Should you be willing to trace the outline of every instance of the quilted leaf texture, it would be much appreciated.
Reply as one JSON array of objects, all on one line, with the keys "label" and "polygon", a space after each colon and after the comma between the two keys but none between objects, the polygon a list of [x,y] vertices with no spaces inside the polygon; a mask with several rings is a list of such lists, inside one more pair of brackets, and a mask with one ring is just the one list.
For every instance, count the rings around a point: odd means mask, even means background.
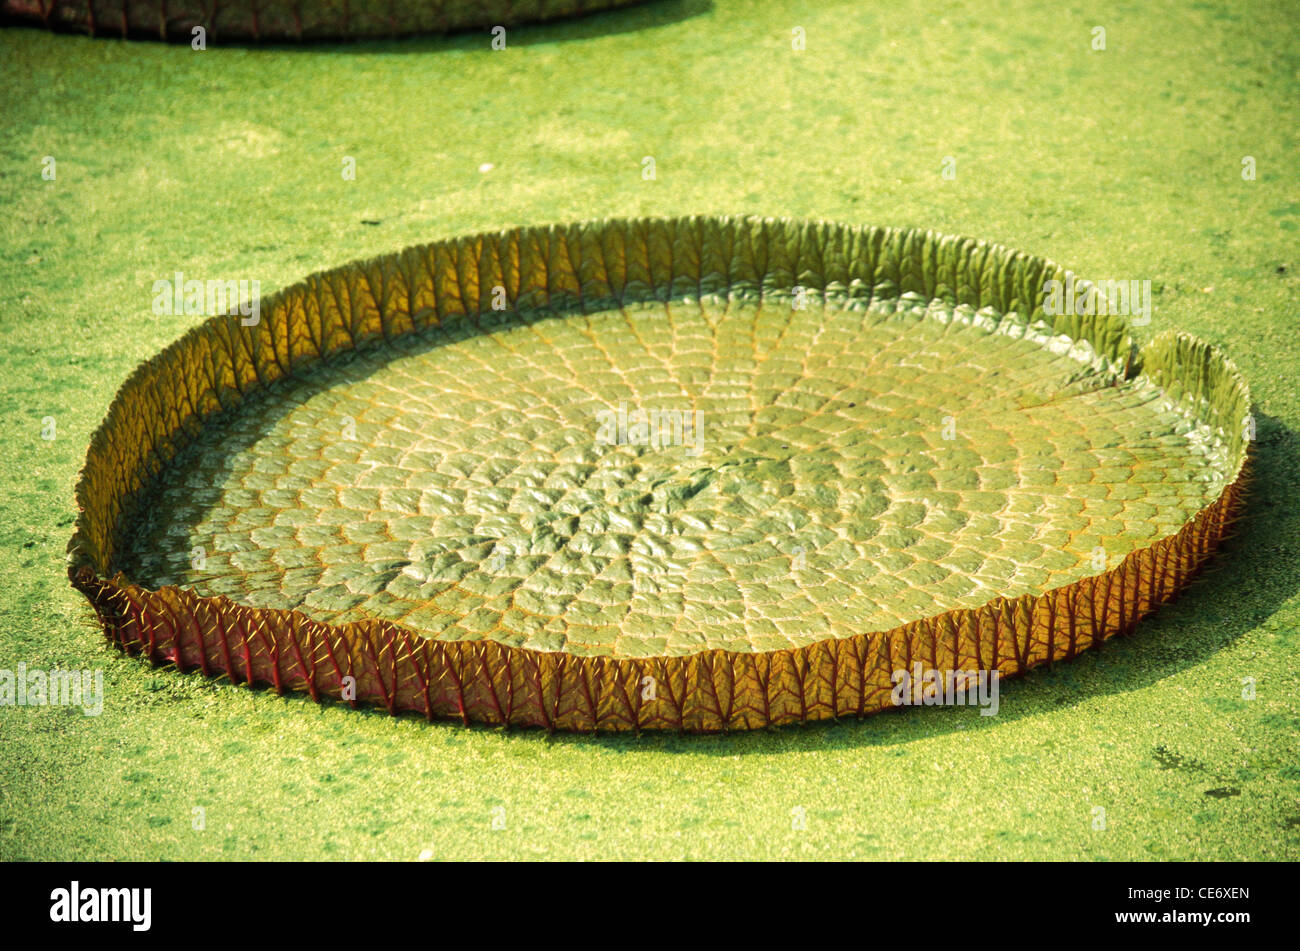
[{"label": "quilted leaf texture", "polygon": [[[257,325],[226,315],[203,323],[132,373],[94,436],[77,489],[79,516],[68,571],[119,648],[186,671],[441,718],[579,731],[664,729],[710,732],[867,714],[891,707],[896,670],[997,671],[1008,677],[1124,634],[1186,584],[1216,547],[1241,507],[1249,453],[1249,392],[1235,367],[1208,344],[1167,332],[1137,351],[1122,317],[1102,313],[1050,315],[1042,307],[1044,281],[1074,278],[1052,262],[980,241],[916,231],[770,219],[724,217],[600,221],[455,238],[313,276],[263,302]],[[662,433],[610,421],[639,409],[667,411],[678,429]]]},{"label": "quilted leaf texture", "polygon": [[190,42],[196,25],[205,28],[208,41],[252,41],[317,40],[441,33],[468,28],[509,25],[571,16],[627,5],[638,0],[373,0],[0,0],[0,12],[6,20],[101,36],[144,37]]}]

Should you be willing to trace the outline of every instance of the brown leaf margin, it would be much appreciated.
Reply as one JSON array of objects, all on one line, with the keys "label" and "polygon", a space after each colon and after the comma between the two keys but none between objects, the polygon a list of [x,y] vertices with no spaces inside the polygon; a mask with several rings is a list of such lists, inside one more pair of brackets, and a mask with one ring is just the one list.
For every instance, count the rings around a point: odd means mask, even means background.
[{"label": "brown leaf margin", "polygon": [[[1004,678],[1081,652],[1123,633],[1179,592],[1211,555],[1241,510],[1247,480],[1249,392],[1237,368],[1215,348],[1187,334],[1164,332],[1137,353],[1123,319],[1109,316],[1046,316],[1041,307],[1043,281],[1074,277],[1050,261],[981,241],[921,231],[751,217],[604,220],[454,238],[317,274],[262,301],[261,321],[247,328],[236,315],[208,319],[135,370],[118,392],[92,442],[75,491],[79,513],[67,560],[70,582],[88,598],[112,644],[155,663],[253,685],[439,718],[570,731],[674,730],[704,733],[864,715],[891,707],[892,672],[918,663],[933,670],[998,670]],[[969,305],[1012,334],[1032,325],[1089,345],[1118,379],[1144,375],[1163,388],[1168,399],[1216,430],[1229,448],[1224,491],[1176,533],[1131,552],[1111,570],[1047,591],[941,613],[897,627],[771,652],[706,651],[699,654],[628,659],[540,652],[489,642],[439,642],[379,619],[333,626],[292,610],[258,609],[172,586],[147,591],[114,569],[114,554],[142,494],[179,448],[208,422],[237,409],[247,395],[352,349],[367,349],[430,326],[466,321],[492,325],[491,288],[502,284],[515,310],[586,310],[643,300],[694,300],[709,294],[741,301],[788,294],[795,285],[846,309],[907,295]]]},{"label": "brown leaf margin", "polygon": [[443,33],[477,27],[506,26],[569,17],[637,3],[641,0],[369,0],[0,0],[0,20],[98,36],[150,38],[190,43],[194,27],[203,26],[207,41],[241,42],[325,40]]}]

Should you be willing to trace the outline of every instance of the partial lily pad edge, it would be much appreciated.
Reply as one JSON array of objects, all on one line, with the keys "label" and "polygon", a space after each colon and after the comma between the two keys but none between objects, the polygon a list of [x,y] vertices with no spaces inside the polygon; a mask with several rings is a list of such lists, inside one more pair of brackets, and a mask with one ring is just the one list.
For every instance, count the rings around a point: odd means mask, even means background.
[{"label": "partial lily pad edge", "polygon": [[462,0],[309,0],[63,0],[0,0],[0,22],[108,38],[160,40],[192,44],[200,27],[204,43],[284,43],[387,38],[418,35],[442,35],[472,28],[511,26],[571,17],[638,3],[644,0],[508,0],[493,4]]}]

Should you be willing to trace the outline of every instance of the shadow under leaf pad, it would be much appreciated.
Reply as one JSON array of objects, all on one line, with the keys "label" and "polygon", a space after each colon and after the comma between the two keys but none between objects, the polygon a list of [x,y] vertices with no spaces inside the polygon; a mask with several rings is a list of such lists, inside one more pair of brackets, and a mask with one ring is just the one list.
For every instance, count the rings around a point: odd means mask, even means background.
[{"label": "shadow under leaf pad", "polygon": [[924,232],[749,217],[594,222],[456,238],[314,276],[262,303],[259,323],[213,317],[140,368],[122,387],[93,441],[77,490],[80,511],[68,572],[120,648],[213,676],[439,717],[569,730],[742,729],[874,712],[894,705],[895,670],[1017,673],[1124,633],[1182,588],[1216,546],[1240,507],[1248,455],[1249,392],[1233,364],[1195,337],[1165,332],[1137,351],[1121,316],[1044,313],[1044,282],[1075,278],[1053,263],[992,244]]}]

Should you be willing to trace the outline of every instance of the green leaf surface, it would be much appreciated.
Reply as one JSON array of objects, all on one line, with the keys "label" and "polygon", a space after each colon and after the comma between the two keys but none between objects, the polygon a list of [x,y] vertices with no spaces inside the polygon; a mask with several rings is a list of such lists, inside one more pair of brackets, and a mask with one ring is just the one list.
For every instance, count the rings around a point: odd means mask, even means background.
[{"label": "green leaf surface", "polygon": [[[421,637],[463,662],[470,644],[490,642],[503,667],[483,681],[511,680],[539,655],[635,661],[613,680],[653,667],[666,679],[693,656],[748,667],[728,688],[733,702],[773,687],[755,664],[798,664],[832,652],[829,709],[839,710],[838,651],[858,651],[858,708],[868,709],[869,678],[888,675],[896,648],[951,652],[950,665],[1022,670],[1125,630],[1177,590],[1213,547],[1232,512],[1247,450],[1241,423],[1250,401],[1237,371],[1211,348],[1187,335],[1162,335],[1136,357],[1121,317],[1045,315],[1034,289],[1064,273],[1049,262],[976,241],[912,232],[771,219],[689,219],[598,222],[455,239],[317,275],[267,301],[255,326],[233,317],[211,319],[145,366],[125,385],[93,445],[79,492],[84,507],[70,567],[79,586],[98,574],[130,600],[156,589],[177,611],[251,609],[242,638],[263,623],[283,629],[297,654],[303,624],[355,655],[354,629],[394,657],[391,689],[371,658],[383,702],[398,704],[405,661],[421,684],[433,678]],[[318,690],[314,663],[283,671],[275,635],[267,648],[273,683],[304,676]],[[194,615],[203,664],[215,647]],[[730,725],[714,686],[713,724]],[[458,709],[465,710],[462,677],[452,672]],[[601,722],[600,702],[592,699],[587,720]],[[807,717],[803,679],[793,693]]]}]

